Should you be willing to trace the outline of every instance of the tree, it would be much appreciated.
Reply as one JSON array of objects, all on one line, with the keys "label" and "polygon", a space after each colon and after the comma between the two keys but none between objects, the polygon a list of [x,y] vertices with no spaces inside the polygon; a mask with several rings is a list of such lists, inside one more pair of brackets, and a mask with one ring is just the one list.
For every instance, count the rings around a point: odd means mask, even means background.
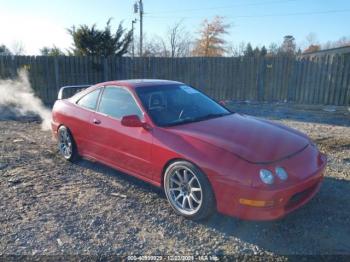
[{"label": "tree", "polygon": [[40,50],[41,55],[46,56],[63,56],[65,55],[63,51],[62,52],[60,48],[59,48],[54,45],[52,48],[48,47],[44,47],[41,49]]},{"label": "tree", "polygon": [[105,28],[102,30],[97,29],[95,24],[90,27],[87,25],[80,25],[77,29],[73,25],[71,29],[68,29],[68,31],[71,35],[73,39],[73,44],[74,46],[72,50],[75,55],[82,56],[100,56],[107,57],[111,55],[121,56],[128,52],[128,47],[132,40],[132,31],[127,31],[122,27],[122,23],[120,23],[114,35],[111,31],[111,24],[110,26],[111,19],[109,19],[106,24]]},{"label": "tree", "polygon": [[307,45],[309,46],[318,44],[317,37],[317,35],[315,33],[311,32],[306,36]]},{"label": "tree", "polygon": [[182,22],[176,22],[168,31],[168,37],[170,53],[170,57],[180,57],[189,56],[190,54],[191,42],[189,39],[189,34],[184,28],[182,24]]},{"label": "tree", "polygon": [[314,44],[311,45],[303,51],[303,53],[307,53],[319,51],[321,49],[320,45],[312,45]]},{"label": "tree", "polygon": [[193,53],[196,56],[223,56],[226,50],[225,50],[224,46],[226,42],[223,37],[228,33],[227,29],[231,28],[229,24],[224,24],[223,17],[217,16],[211,21],[204,20],[199,31],[200,35],[199,39],[197,39]]},{"label": "tree", "polygon": [[350,46],[350,37],[346,37],[344,36],[335,41],[329,41],[322,45],[322,49],[327,49],[341,47],[346,46]]},{"label": "tree", "polygon": [[241,42],[237,45],[235,45],[232,43],[226,48],[226,52],[228,56],[236,57],[243,56],[246,46],[245,42]]},{"label": "tree", "polygon": [[253,52],[254,56],[256,57],[260,56],[260,51],[259,47],[256,47]]},{"label": "tree", "polygon": [[296,50],[296,56],[300,56],[302,53],[301,48],[298,48],[297,52]]},{"label": "tree", "polygon": [[254,55],[254,51],[251,44],[249,42],[246,46],[246,48],[244,52],[244,56],[251,57],[255,56]]},{"label": "tree", "polygon": [[0,45],[0,56],[11,56],[12,54],[10,50],[4,45]]},{"label": "tree", "polygon": [[290,55],[294,55],[295,53],[296,48],[295,39],[292,35],[286,35],[285,37],[284,35],[284,40],[281,46],[281,52],[284,54]]},{"label": "tree", "polygon": [[265,56],[267,55],[267,50],[265,46],[263,46],[260,51],[260,56],[264,57]]},{"label": "tree", "polygon": [[[151,40],[149,40],[144,34],[143,41],[144,45],[143,46],[143,56],[146,57],[169,57],[170,55],[170,53],[167,48],[166,45],[165,41],[160,37],[158,36],[153,36]],[[139,45],[139,43],[136,44]]]},{"label": "tree", "polygon": [[15,41],[12,45],[12,53],[15,55],[23,55],[25,53],[25,49],[23,43],[20,41]]},{"label": "tree", "polygon": [[[153,35],[150,39],[145,33],[143,39],[143,56],[150,57],[185,57],[191,55],[191,51],[192,45],[190,33],[186,31],[184,27],[180,21],[168,29],[166,33],[164,38],[157,35]],[[139,43],[138,39],[135,39],[135,49],[139,51]]]},{"label": "tree", "polygon": [[269,55],[277,55],[279,51],[278,45],[275,43],[271,43],[269,46]]}]

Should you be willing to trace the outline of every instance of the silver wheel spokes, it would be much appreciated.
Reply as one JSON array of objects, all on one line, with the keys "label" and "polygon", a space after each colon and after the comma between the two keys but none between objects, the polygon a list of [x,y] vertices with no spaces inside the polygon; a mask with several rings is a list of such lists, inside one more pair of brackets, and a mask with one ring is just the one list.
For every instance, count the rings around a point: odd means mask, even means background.
[{"label": "silver wheel spokes", "polygon": [[66,130],[64,130],[59,133],[59,149],[60,151],[63,156],[68,158],[71,156],[72,152],[72,142],[70,136]]},{"label": "silver wheel spokes", "polygon": [[170,200],[179,211],[186,214],[192,214],[197,212],[200,207],[202,203],[202,189],[198,179],[192,171],[186,167],[180,167],[175,169],[171,175],[170,175],[168,184],[169,186],[169,190]]}]

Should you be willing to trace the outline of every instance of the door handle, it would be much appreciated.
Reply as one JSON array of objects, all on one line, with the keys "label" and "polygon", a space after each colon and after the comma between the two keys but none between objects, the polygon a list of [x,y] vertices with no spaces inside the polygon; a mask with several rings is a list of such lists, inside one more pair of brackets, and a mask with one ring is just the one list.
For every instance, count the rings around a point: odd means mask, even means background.
[{"label": "door handle", "polygon": [[93,123],[98,125],[99,123],[100,125],[101,121],[97,119],[93,119]]}]

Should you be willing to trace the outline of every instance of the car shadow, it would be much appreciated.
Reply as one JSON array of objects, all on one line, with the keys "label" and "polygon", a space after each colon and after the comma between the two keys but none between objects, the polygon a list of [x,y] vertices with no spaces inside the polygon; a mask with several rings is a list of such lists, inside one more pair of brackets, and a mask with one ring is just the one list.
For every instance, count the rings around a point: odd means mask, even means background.
[{"label": "car shadow", "polygon": [[[320,191],[309,203],[279,220],[265,222],[247,221],[216,214],[207,221],[201,223],[218,231],[227,236],[232,236],[275,253],[288,255],[293,254],[350,254],[350,181],[335,179],[330,177],[326,177]],[[308,249],[304,249],[307,245]]]},{"label": "car shadow", "polygon": [[[218,232],[223,236],[236,238],[277,254],[285,255],[298,254],[350,254],[350,181],[337,179],[330,177],[325,177],[320,191],[309,203],[279,220],[258,222],[241,220],[216,213],[207,220],[194,223],[213,229]],[[79,166],[110,177],[120,182],[130,183],[133,186],[137,186],[139,190],[157,194],[166,201],[165,195],[162,189],[154,186],[143,181],[108,167],[104,165],[86,160],[81,160],[76,163]]]},{"label": "car shadow", "polygon": [[161,197],[165,197],[165,195],[162,189],[155,186],[149,183],[142,181],[142,180],[132,176],[124,173],[118,170],[112,168],[106,165],[93,161],[85,159],[80,159],[80,160],[74,163],[75,164],[85,169],[88,169],[97,173],[110,177],[119,181],[125,182],[138,187],[142,190],[147,191],[149,191],[155,193]]}]

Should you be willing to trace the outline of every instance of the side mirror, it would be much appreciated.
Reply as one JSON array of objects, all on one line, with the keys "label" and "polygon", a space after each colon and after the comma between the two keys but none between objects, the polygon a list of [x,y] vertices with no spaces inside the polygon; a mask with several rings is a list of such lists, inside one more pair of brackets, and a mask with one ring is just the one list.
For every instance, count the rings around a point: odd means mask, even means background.
[{"label": "side mirror", "polygon": [[129,116],[124,116],[121,121],[121,123],[123,126],[132,127],[142,127],[148,130],[149,129],[149,125],[146,123],[142,122],[138,116],[136,115],[127,115]]}]

